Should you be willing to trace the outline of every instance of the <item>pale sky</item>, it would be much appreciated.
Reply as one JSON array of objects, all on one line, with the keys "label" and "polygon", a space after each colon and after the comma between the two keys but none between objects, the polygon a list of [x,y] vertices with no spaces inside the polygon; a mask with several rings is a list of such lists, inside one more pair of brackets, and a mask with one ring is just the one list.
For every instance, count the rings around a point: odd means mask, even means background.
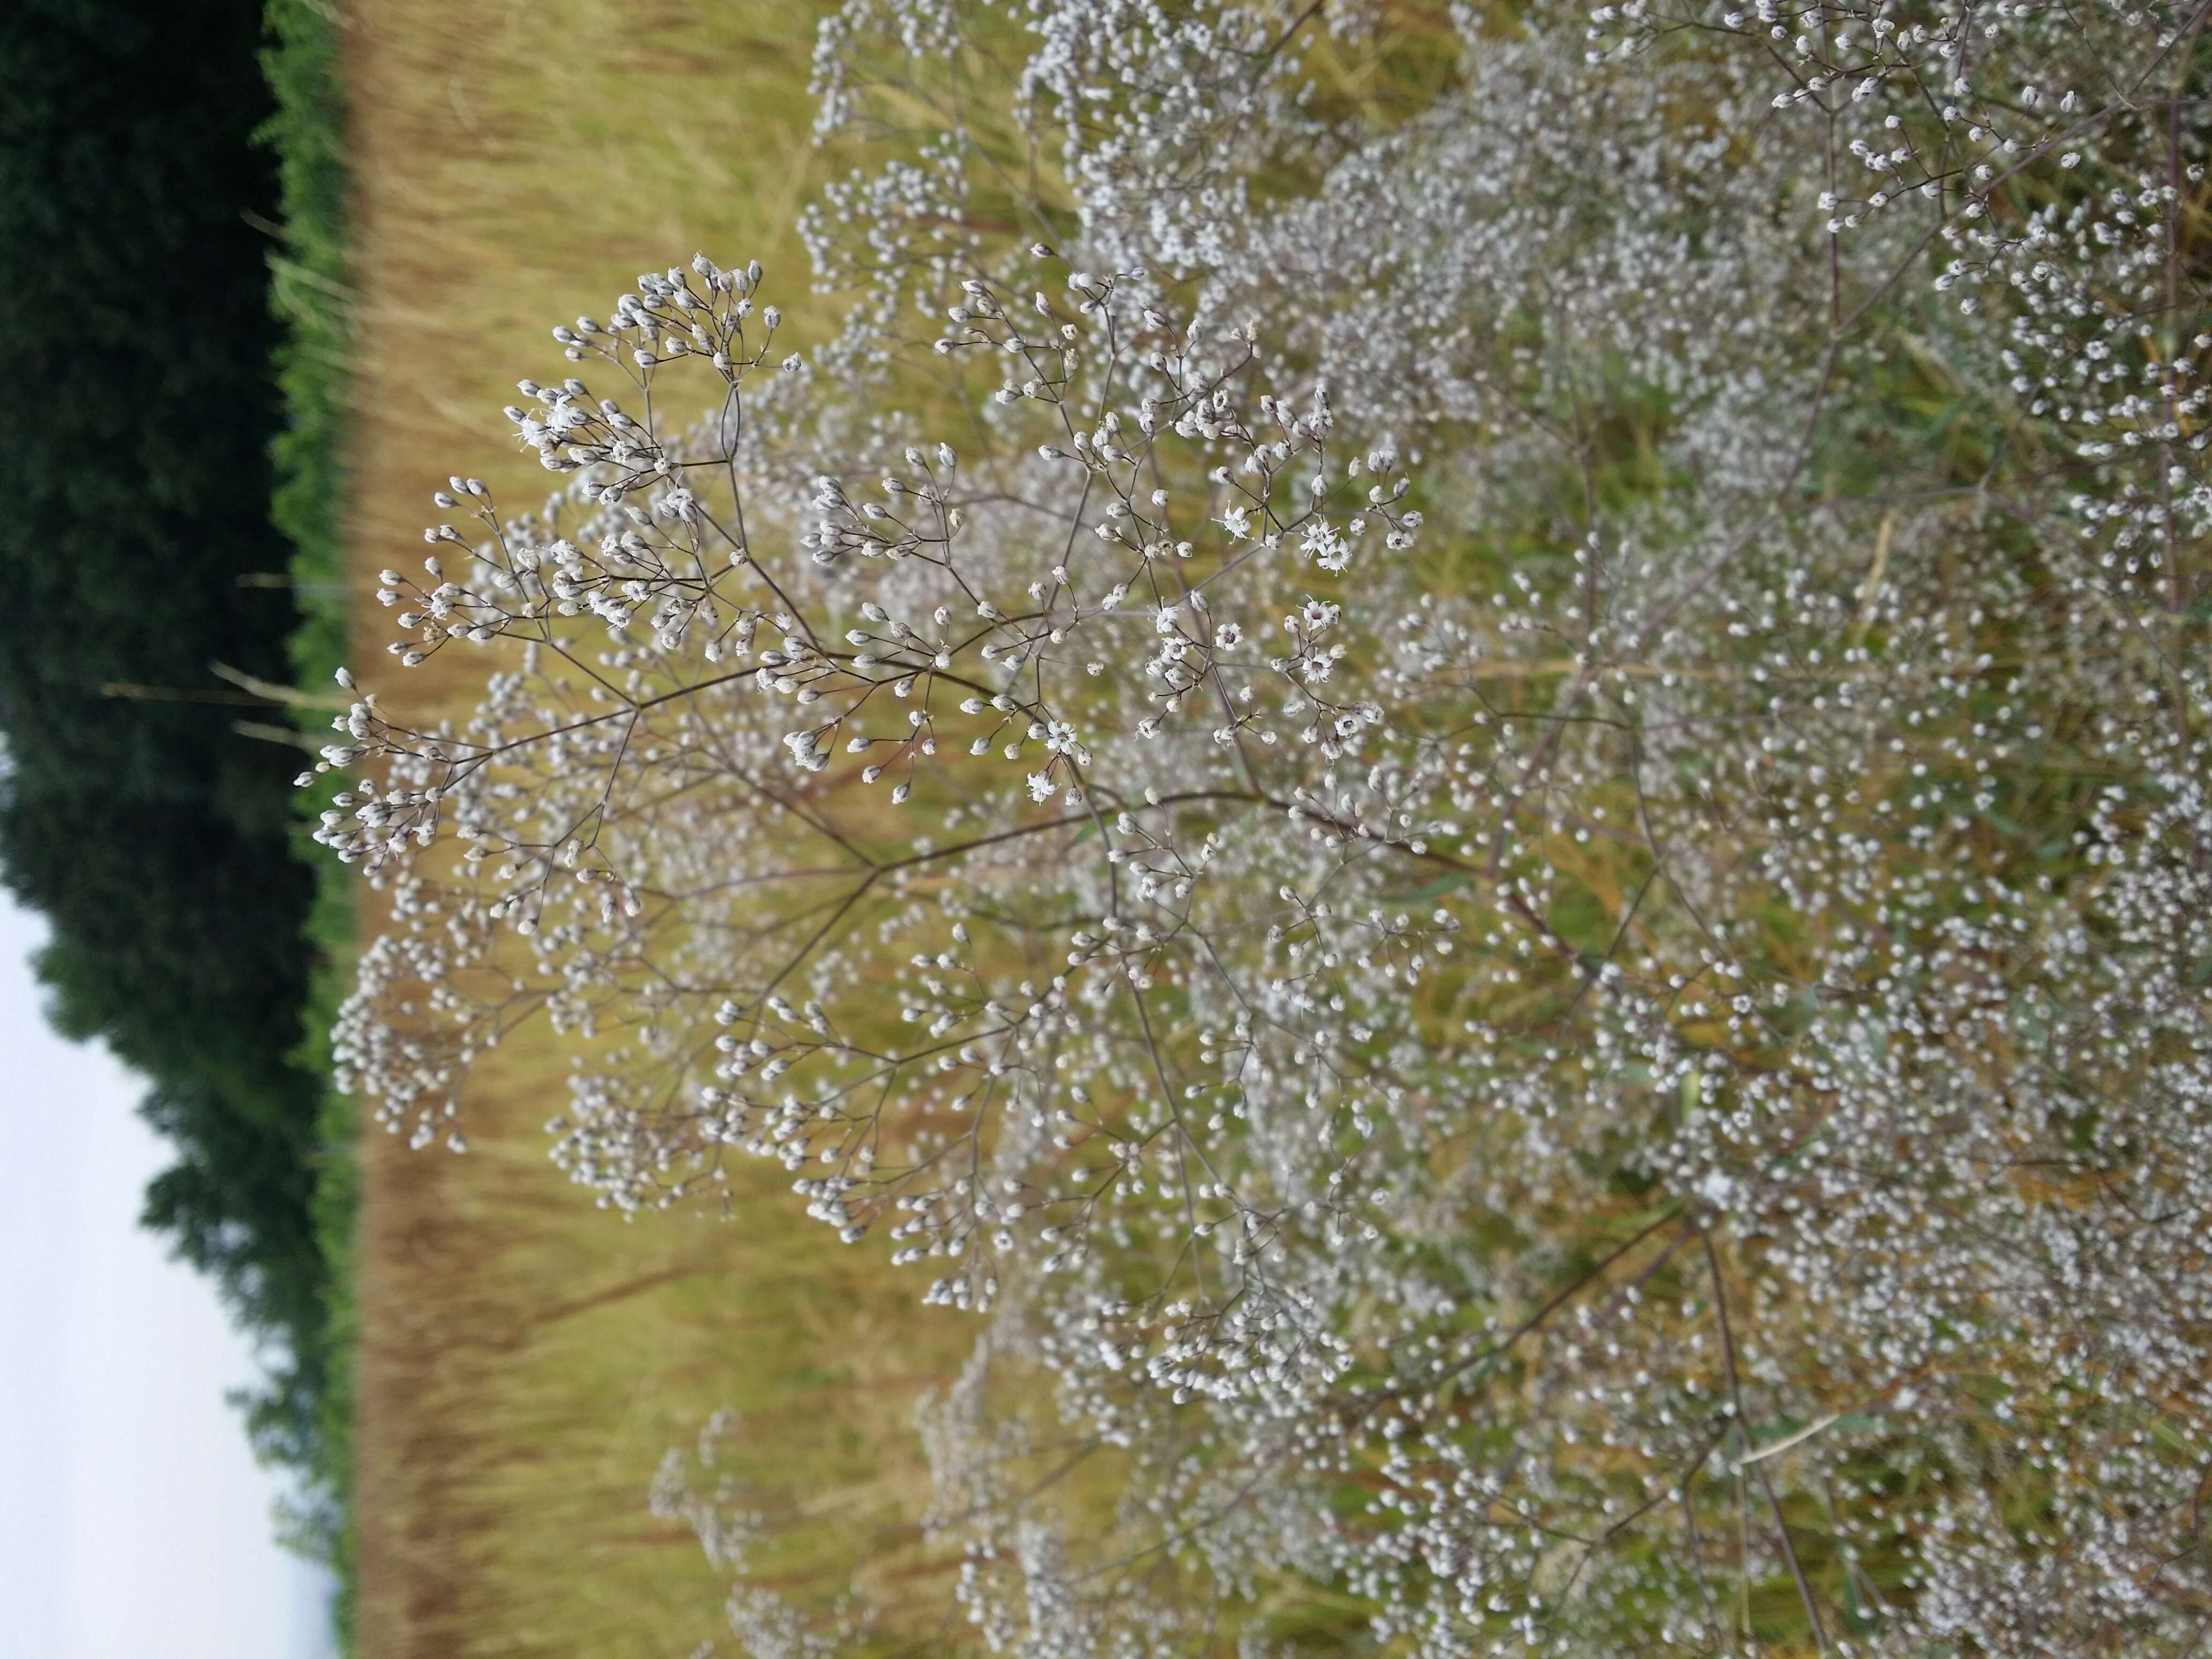
[{"label": "pale sky", "polygon": [[270,1541],[274,1480],[254,1465],[226,1391],[253,1377],[252,1360],[209,1288],[135,1222],[144,1182],[169,1160],[133,1109],[143,1087],[102,1050],[64,1043],[46,1027],[27,962],[44,926],[0,896],[0,1659],[325,1659],[324,1577]]}]

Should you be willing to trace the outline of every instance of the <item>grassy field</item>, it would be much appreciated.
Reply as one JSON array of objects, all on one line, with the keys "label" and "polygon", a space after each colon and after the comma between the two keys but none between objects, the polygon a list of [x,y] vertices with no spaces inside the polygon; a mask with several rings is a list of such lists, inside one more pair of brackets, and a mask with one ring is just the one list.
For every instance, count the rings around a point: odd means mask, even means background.
[{"label": "grassy field", "polygon": [[[545,1161],[543,1125],[563,1098],[561,1060],[546,1045],[514,1042],[480,1074],[467,1105],[471,1155],[419,1152],[373,1131],[362,1147],[356,1448],[356,1650],[364,1659],[499,1655],[686,1656],[720,1632],[725,1585],[685,1528],[652,1519],[646,1492],[659,1461],[720,1407],[742,1414],[738,1467],[791,1530],[768,1567],[773,1580],[799,1590],[835,1587],[843,1558],[871,1540],[905,1540],[923,1479],[909,1423],[912,1398],[965,1352],[964,1324],[918,1309],[916,1285],[803,1219],[776,1170],[750,1170],[732,1220],[687,1214],[625,1224],[598,1212]],[[352,659],[392,705],[430,714],[472,694],[466,673],[391,670],[367,599],[380,568],[419,558],[429,493],[455,471],[479,474],[513,502],[538,500],[546,477],[519,457],[499,413],[518,377],[562,373],[549,325],[607,305],[636,275],[705,251],[725,263],[761,258],[779,301],[805,332],[807,276],[791,228],[804,194],[828,163],[808,143],[805,85],[815,8],[797,0],[702,7],[669,0],[503,0],[460,8],[433,0],[364,0],[345,14],[338,59],[351,111],[353,366],[349,382],[348,562],[358,633]]]}]

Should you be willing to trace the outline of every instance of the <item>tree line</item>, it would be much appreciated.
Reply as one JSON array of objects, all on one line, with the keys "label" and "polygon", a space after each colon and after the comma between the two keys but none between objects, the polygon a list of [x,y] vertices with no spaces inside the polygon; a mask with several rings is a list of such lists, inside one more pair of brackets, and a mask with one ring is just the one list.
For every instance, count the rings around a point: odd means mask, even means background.
[{"label": "tree line", "polygon": [[100,1039],[149,1083],[141,1112],[173,1146],[175,1161],[149,1186],[142,1219],[218,1285],[240,1324],[262,1345],[270,1381],[249,1407],[249,1426],[263,1455],[307,1462],[328,1370],[328,1265],[314,1224],[322,1081],[299,1056],[314,950],[304,933],[316,883],[293,854],[291,780],[301,757],[283,741],[282,712],[212,672],[281,683],[301,614],[285,574],[291,547],[271,521],[272,447],[287,420],[274,364],[281,332],[269,299],[270,235],[280,209],[277,162],[256,137],[274,108],[259,60],[263,16],[255,0],[20,0],[0,14],[0,440],[11,487],[0,524],[0,572],[12,599],[0,616],[0,877],[52,930],[37,967],[55,1026],[75,1039]]}]

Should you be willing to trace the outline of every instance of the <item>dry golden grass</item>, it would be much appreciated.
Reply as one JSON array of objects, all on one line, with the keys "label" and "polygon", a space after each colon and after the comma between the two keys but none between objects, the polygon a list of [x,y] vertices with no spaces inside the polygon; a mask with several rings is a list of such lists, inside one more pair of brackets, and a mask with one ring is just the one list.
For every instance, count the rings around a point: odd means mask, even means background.
[{"label": "dry golden grass", "polygon": [[[746,1471],[807,1519],[769,1567],[801,1587],[834,1582],[836,1558],[901,1531],[923,1481],[908,1423],[913,1395],[965,1349],[966,1330],[915,1306],[916,1286],[804,1220],[774,1168],[739,1170],[736,1218],[666,1216],[628,1225],[597,1212],[546,1163],[542,1125],[564,1096],[560,1060],[547,1043],[514,1041],[477,1077],[466,1103],[471,1156],[416,1153],[379,1133],[365,1146],[358,1373],[358,1650],[364,1659],[470,1659],[477,1655],[685,1656],[721,1629],[722,1585],[685,1529],[652,1520],[645,1493],[659,1460],[719,1407],[744,1413]],[[805,79],[815,9],[802,0],[702,6],[665,0],[362,0],[349,17],[344,66],[352,106],[359,351],[350,465],[352,567],[369,684],[395,706],[420,714],[471,695],[467,662],[403,675],[386,669],[369,593],[378,568],[418,555],[429,492],[456,469],[483,475],[507,501],[535,501],[546,477],[517,455],[499,412],[520,374],[559,372],[548,325],[607,305],[635,276],[702,249],[726,263],[757,256],[803,331],[806,273],[790,228],[824,160],[808,143]]]}]

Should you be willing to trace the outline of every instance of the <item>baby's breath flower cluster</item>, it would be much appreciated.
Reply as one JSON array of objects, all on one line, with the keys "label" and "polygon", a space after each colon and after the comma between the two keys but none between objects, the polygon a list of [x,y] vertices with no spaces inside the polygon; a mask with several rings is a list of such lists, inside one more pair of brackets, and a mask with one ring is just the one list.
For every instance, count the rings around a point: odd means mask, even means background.
[{"label": "baby's breath flower cluster", "polygon": [[[978,1645],[1036,1656],[1213,1652],[2183,1654],[2212,1620],[2203,1516],[2212,1463],[2212,861],[2204,100],[2206,8],[1887,3],[1437,8],[854,0],[822,35],[823,126],[883,136],[917,107],[934,124],[818,204],[808,228],[830,279],[863,290],[845,336],[811,369],[777,374],[757,270],[673,269],[557,337],[581,374],[508,412],[562,486],[540,512],[509,519],[457,479],[425,577],[386,575],[406,661],[462,645],[489,652],[485,702],[467,726],[417,731],[365,698],[324,764],[374,768],[322,831],[390,896],[341,1031],[343,1060],[392,1127],[453,1138],[468,1066],[522,1020],[550,1021],[577,1056],[555,1157],[623,1212],[722,1192],[732,1155],[780,1159],[814,1217],[922,1272],[927,1300],[989,1315],[968,1372],[921,1419],[938,1483],[927,1526]],[[849,1604],[820,1624],[750,1588],[748,1644],[865,1643]]]}]

